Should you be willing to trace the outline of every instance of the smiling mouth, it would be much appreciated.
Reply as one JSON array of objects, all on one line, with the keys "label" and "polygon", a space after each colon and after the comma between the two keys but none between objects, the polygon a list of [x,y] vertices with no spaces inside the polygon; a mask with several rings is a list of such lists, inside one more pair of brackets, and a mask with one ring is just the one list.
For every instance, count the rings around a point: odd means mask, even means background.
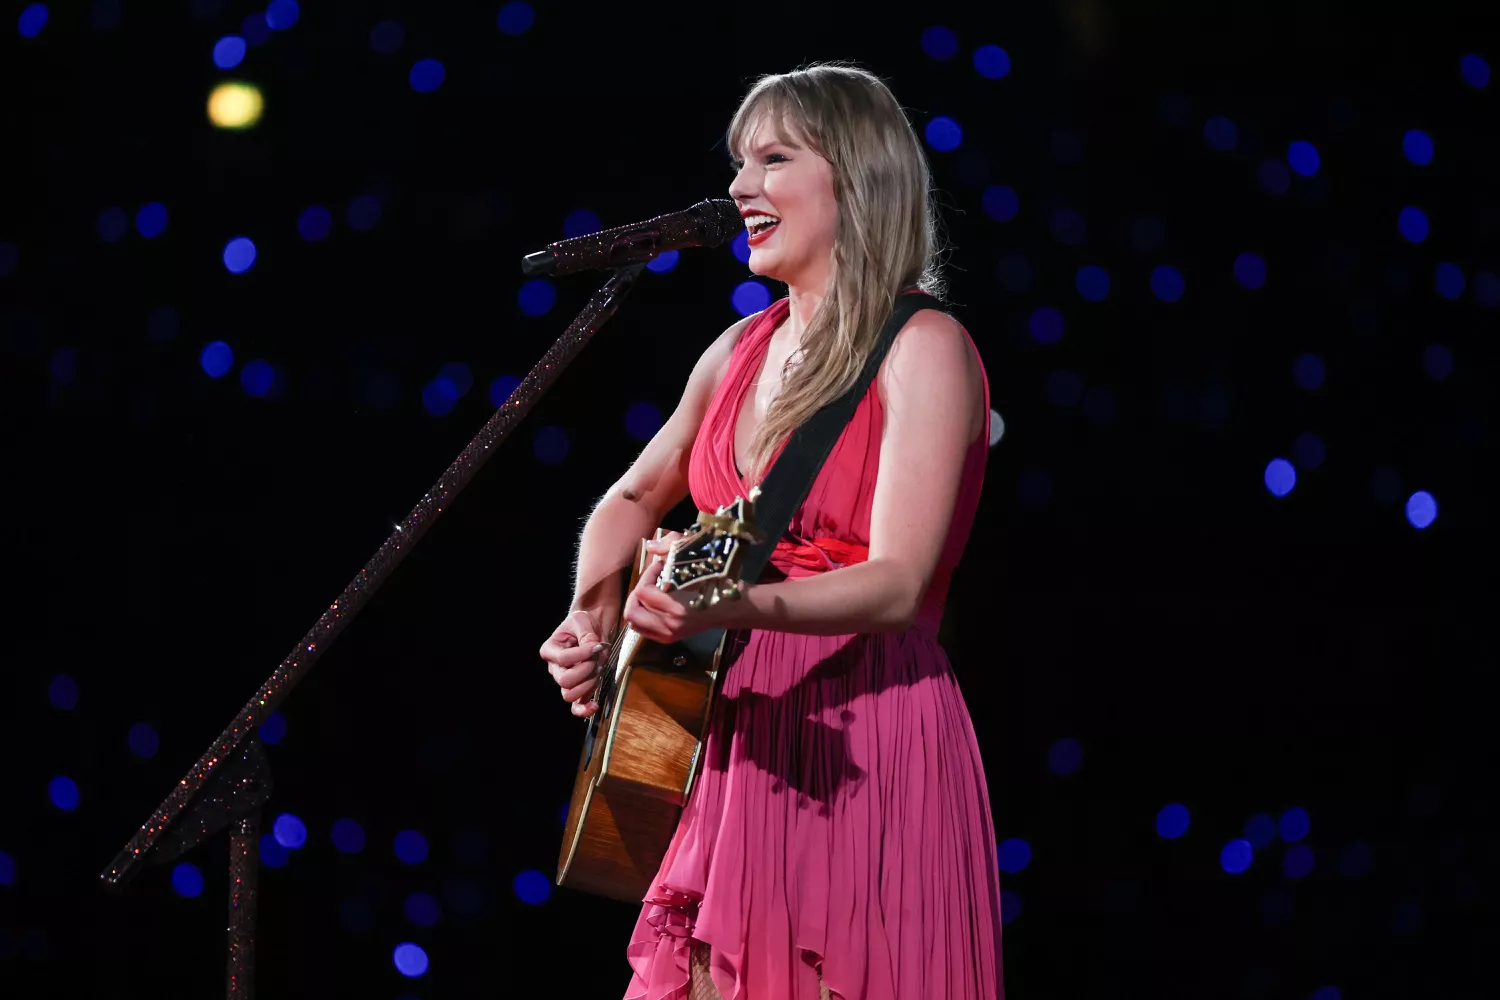
[{"label": "smiling mouth", "polygon": [[749,242],[759,242],[779,225],[780,219],[766,215],[751,215],[745,219],[748,235]]}]

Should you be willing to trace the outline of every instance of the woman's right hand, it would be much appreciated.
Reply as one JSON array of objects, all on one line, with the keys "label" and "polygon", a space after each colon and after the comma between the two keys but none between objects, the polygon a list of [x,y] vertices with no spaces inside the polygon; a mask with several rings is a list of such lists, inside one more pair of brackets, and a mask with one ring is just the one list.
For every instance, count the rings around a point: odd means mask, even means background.
[{"label": "woman's right hand", "polygon": [[588,612],[580,609],[570,612],[539,650],[541,658],[547,663],[549,672],[560,688],[563,699],[570,703],[572,713],[579,717],[589,717],[599,708],[591,696],[598,686],[599,671],[607,646],[601,634],[601,627]]}]

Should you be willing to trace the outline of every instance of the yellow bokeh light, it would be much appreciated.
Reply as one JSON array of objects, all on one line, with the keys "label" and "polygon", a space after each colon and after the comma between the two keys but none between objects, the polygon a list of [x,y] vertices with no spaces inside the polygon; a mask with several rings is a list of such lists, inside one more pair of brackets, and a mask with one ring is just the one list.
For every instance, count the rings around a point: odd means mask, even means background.
[{"label": "yellow bokeh light", "polygon": [[227,129],[244,129],[254,126],[260,119],[265,104],[260,90],[252,84],[233,82],[224,82],[215,87],[209,98],[207,108],[209,118],[217,127]]}]

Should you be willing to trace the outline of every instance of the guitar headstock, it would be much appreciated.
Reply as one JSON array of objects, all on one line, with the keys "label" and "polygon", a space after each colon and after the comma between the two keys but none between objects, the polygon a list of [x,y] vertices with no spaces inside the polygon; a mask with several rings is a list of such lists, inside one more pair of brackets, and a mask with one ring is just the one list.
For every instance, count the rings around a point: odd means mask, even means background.
[{"label": "guitar headstock", "polygon": [[739,497],[713,513],[699,512],[695,525],[671,546],[656,585],[663,590],[690,590],[695,592],[688,604],[694,609],[740,597],[740,578],[745,546],[760,542],[764,537],[754,524],[754,505],[760,494],[759,487],[752,487],[748,497]]}]

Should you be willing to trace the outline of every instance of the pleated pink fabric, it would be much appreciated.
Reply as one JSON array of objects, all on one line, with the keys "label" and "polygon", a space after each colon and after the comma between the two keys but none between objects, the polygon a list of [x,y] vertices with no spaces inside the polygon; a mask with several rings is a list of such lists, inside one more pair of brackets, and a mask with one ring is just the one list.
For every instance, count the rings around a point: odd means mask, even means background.
[{"label": "pleated pink fabric", "polygon": [[[737,634],[705,749],[703,769],[634,929],[626,954],[633,972],[626,1000],[684,1000],[688,995],[692,939],[709,945],[712,979],[726,1000],[818,1000],[820,979],[842,1000],[1003,1000],[1000,901],[995,839],[985,778],[968,710],[936,634],[949,581],[970,533],[988,454],[988,415],[985,431],[970,449],[947,543],[916,624],[906,632],[822,637],[751,629]],[[779,545],[766,577],[802,578],[857,559],[868,545],[883,415],[877,388],[870,387],[788,531],[797,538]],[[785,298],[773,304],[744,331],[700,430],[690,460],[690,490],[699,509],[712,510],[747,491],[734,464],[733,431],[749,386],[763,364],[771,334],[789,310]]]}]

